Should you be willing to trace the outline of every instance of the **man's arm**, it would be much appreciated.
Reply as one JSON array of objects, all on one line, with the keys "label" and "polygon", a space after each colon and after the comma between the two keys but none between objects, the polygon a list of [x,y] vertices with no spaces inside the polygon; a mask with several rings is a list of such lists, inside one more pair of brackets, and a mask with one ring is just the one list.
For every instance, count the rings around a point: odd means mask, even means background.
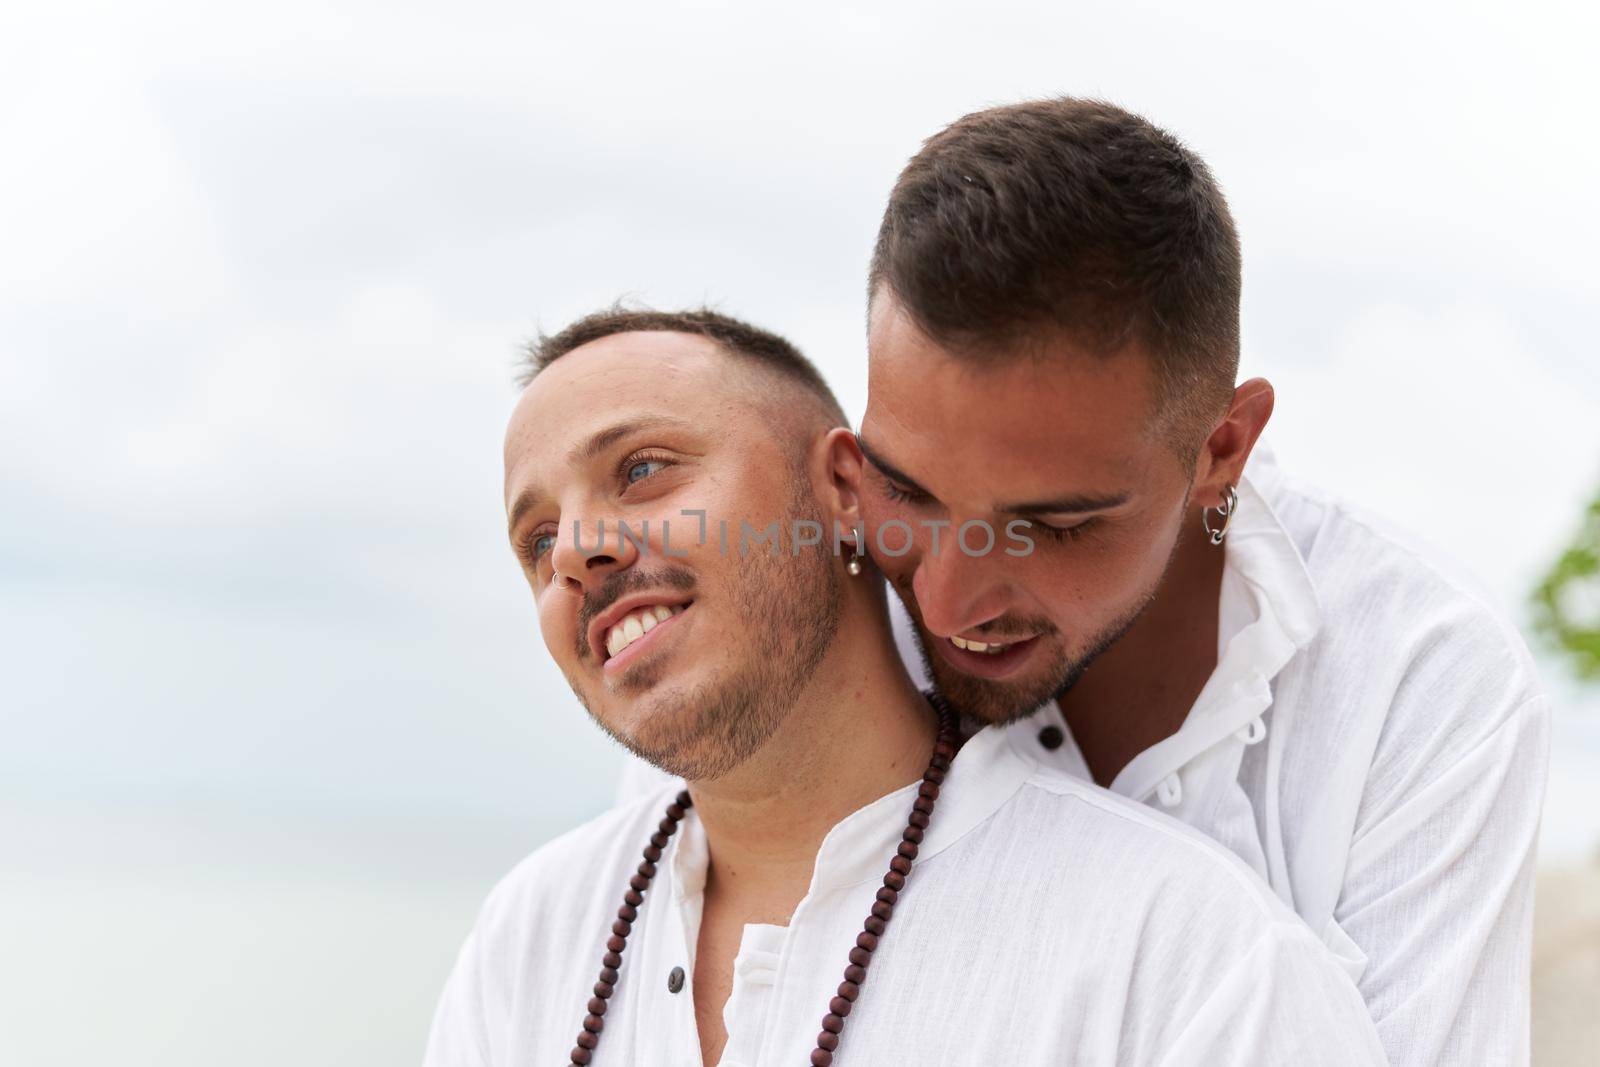
[{"label": "man's arm", "polygon": [[475,928],[465,942],[445,986],[435,1013],[424,1058],[424,1067],[489,1067],[490,1063],[482,998],[482,964],[479,948],[479,931]]},{"label": "man's arm", "polygon": [[1249,951],[1216,976],[1203,1003],[1158,1060],[1159,1067],[1255,1067],[1289,1063],[1301,1067],[1364,1067],[1388,1062],[1364,1003],[1350,978],[1300,922],[1287,918],[1274,922]]},{"label": "man's arm", "polygon": [[1335,920],[1370,961],[1359,983],[1392,1064],[1527,1064],[1529,1056],[1529,961],[1536,841],[1548,762],[1549,714],[1545,697],[1485,685],[1463,700],[1459,687],[1440,686],[1438,698],[1459,700],[1452,731],[1408,727],[1404,713],[1382,742],[1356,828]]}]

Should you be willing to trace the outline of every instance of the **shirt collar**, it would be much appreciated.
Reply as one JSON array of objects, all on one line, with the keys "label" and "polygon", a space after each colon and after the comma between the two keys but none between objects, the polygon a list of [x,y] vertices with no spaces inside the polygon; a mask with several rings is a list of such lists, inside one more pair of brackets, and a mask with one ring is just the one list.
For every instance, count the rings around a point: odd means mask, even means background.
[{"label": "shirt collar", "polygon": [[[1299,550],[1262,490],[1269,489],[1282,476],[1270,451],[1259,444],[1248,464],[1239,486],[1239,505],[1225,539],[1226,569],[1241,579],[1249,589],[1258,619],[1268,612],[1293,649],[1303,649],[1309,645],[1321,626],[1321,611],[1311,578]],[[1282,666],[1281,662],[1272,669],[1273,675]]]}]

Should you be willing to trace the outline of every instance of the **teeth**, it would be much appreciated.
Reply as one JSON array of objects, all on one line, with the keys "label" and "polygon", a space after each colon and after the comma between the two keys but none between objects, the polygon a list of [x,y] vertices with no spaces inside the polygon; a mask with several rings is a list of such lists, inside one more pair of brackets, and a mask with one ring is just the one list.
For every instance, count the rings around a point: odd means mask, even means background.
[{"label": "teeth", "polygon": [[965,650],[993,655],[1003,651],[1010,644],[997,644],[966,640],[956,635],[948,639],[957,647]]},{"label": "teeth", "polygon": [[609,656],[615,656],[656,626],[686,609],[687,605],[668,606],[659,604],[639,608],[611,626],[604,639]]}]

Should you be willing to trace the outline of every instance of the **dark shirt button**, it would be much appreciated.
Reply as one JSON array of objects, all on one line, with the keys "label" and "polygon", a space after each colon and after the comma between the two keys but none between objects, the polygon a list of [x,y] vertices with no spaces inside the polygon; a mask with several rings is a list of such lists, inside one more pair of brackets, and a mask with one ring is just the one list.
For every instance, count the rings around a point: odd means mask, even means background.
[{"label": "dark shirt button", "polygon": [[674,966],[668,974],[667,985],[669,992],[675,994],[680,992],[683,987],[685,978],[685,971],[680,967]]},{"label": "dark shirt button", "polygon": [[1059,748],[1064,742],[1064,735],[1062,730],[1054,725],[1049,725],[1040,730],[1038,737],[1039,742],[1045,749],[1053,751]]}]

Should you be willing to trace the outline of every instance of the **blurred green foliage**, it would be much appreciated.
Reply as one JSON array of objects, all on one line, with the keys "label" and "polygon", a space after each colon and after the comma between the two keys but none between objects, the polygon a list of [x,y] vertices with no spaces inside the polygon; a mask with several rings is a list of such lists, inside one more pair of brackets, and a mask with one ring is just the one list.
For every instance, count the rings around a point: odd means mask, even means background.
[{"label": "blurred green foliage", "polygon": [[1534,629],[1570,660],[1580,678],[1600,682],[1600,495],[1587,508],[1585,520],[1572,544],[1561,554],[1534,592]]}]

